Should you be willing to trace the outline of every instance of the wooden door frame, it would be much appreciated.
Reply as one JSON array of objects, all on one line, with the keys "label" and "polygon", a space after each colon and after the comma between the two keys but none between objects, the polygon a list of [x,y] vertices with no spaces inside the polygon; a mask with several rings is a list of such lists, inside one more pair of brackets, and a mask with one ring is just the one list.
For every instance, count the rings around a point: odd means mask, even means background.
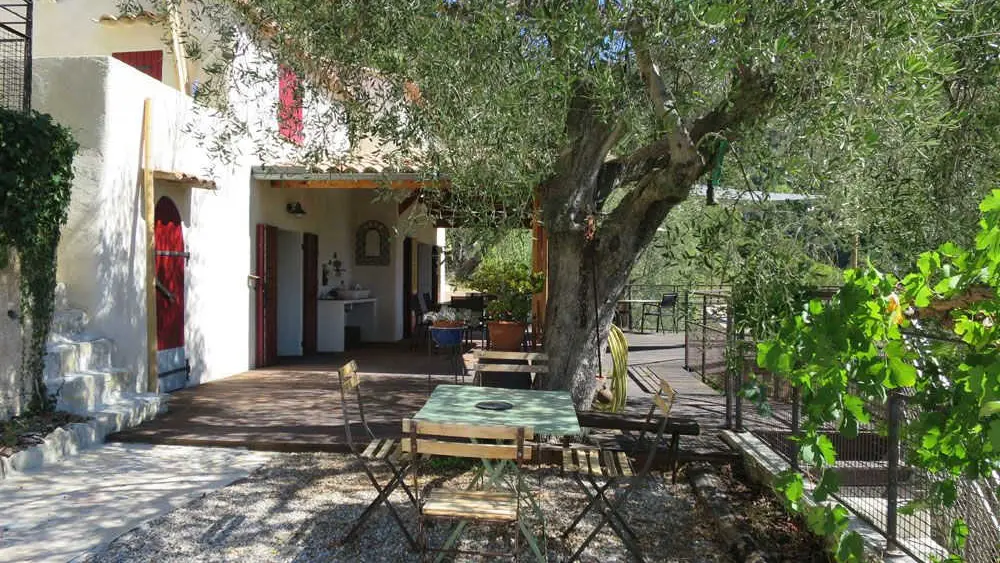
[{"label": "wooden door frame", "polygon": [[256,350],[255,364],[257,368],[273,365],[277,360],[277,227],[266,224],[258,224],[256,231],[257,238],[256,243],[257,262],[256,271],[256,309],[255,338]]},{"label": "wooden door frame", "polygon": [[318,235],[311,233],[303,233],[302,238],[303,266],[303,278],[302,351],[303,355],[317,354],[318,290]]}]

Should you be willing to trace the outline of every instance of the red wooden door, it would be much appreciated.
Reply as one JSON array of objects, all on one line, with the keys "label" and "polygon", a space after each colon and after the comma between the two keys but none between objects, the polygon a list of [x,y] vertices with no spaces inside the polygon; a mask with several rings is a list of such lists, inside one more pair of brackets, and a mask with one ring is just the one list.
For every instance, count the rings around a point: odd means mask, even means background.
[{"label": "red wooden door", "polygon": [[304,355],[315,354],[317,349],[318,263],[318,235],[310,233],[303,233],[303,327],[302,331],[303,337],[302,346]]},{"label": "red wooden door", "polygon": [[277,359],[277,227],[258,223],[256,246],[257,255],[256,288],[256,367],[262,367],[274,364]]},{"label": "red wooden door", "polygon": [[184,286],[186,255],[184,247],[183,230],[179,212],[173,201],[167,197],[161,197],[155,207],[155,226],[154,239],[155,243],[156,289],[157,351],[184,347]]}]

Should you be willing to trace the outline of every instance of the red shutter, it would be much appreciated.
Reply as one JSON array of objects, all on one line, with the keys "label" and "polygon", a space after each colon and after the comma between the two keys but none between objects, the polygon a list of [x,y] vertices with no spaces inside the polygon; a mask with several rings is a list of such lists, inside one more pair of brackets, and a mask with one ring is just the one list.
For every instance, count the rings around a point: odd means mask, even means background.
[{"label": "red shutter", "polygon": [[279,109],[278,113],[279,127],[279,134],[287,140],[296,144],[302,144],[304,140],[303,129],[303,112],[300,94],[298,90],[299,84],[299,79],[291,69],[281,66],[279,70]]},{"label": "red shutter", "polygon": [[162,81],[163,57],[163,50],[123,52],[113,53],[113,57],[135,68],[159,81]]}]

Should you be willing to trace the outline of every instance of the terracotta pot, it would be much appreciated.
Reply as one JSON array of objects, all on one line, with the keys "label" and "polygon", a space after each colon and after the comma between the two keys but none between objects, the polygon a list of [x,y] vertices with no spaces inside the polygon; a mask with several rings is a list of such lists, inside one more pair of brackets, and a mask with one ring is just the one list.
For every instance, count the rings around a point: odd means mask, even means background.
[{"label": "terracotta pot", "polygon": [[488,326],[490,340],[493,349],[501,351],[520,351],[524,339],[524,335],[526,327],[524,323],[504,321],[489,321]]}]

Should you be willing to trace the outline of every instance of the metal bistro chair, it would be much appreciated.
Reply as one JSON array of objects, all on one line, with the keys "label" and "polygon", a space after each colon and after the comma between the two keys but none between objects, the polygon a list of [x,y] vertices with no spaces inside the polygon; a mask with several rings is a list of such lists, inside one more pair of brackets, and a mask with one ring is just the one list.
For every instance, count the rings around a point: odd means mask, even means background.
[{"label": "metal bistro chair", "polygon": [[[399,440],[378,438],[367,424],[361,390],[361,379],[356,362],[352,360],[338,370],[342,408],[346,438],[350,450],[361,462],[365,473],[378,493],[377,497],[370,503],[342,539],[341,544],[350,542],[379,505],[384,504],[404,535],[411,548],[416,549],[416,543],[400,516],[389,500],[389,496],[398,486],[402,486],[412,505],[417,506],[417,499],[405,482],[404,477],[411,460],[411,455],[403,451]],[[360,450],[354,441],[351,428],[352,424],[349,412],[347,397],[353,389],[356,400],[358,415],[361,425],[370,441],[364,450]],[[393,477],[383,486],[375,476],[372,468],[380,463],[390,470]]]},{"label": "metal bistro chair", "polygon": [[[524,443],[534,438],[532,429],[522,427],[445,424],[403,419],[403,450],[417,456],[413,468],[412,490],[417,491],[419,512],[418,525],[418,547],[422,561],[427,552],[486,555],[491,557],[506,556],[516,558],[520,547],[518,525],[522,492],[524,488],[521,465],[531,459],[532,449]],[[431,456],[447,456],[476,459],[514,461],[516,474],[514,490],[459,490],[436,488],[422,495],[419,479],[421,463]],[[510,525],[514,532],[513,549],[512,553],[489,553],[439,547],[428,547],[424,523],[435,520],[453,520]]]},{"label": "metal bistro chair", "polygon": [[[632,492],[648,475],[663,435],[676,394],[669,384],[663,382],[660,389],[652,396],[653,402],[646,417],[646,424],[636,440],[633,454],[639,453],[647,434],[655,427],[655,437],[650,441],[644,464],[638,471],[627,454],[620,450],[572,445],[563,449],[563,472],[572,475],[589,499],[587,504],[562,535],[563,542],[589,511],[595,508],[601,513],[601,519],[568,561],[572,562],[578,559],[586,547],[602,529],[605,524],[609,525],[622,540],[627,549],[640,561],[644,561],[637,535],[625,519],[622,510]],[[618,490],[617,498],[609,498],[608,492]],[[656,425],[656,410],[662,415],[662,420]],[[598,482],[604,480],[603,486]]]},{"label": "metal bistro chair", "polygon": [[647,316],[656,316],[656,332],[661,332],[662,316],[664,309],[670,309],[673,317],[672,325],[674,330],[677,330],[676,309],[676,305],[678,298],[678,293],[664,293],[659,303],[643,303],[640,326],[640,332],[644,332],[645,320]]},{"label": "metal bistro chair", "polygon": [[533,385],[532,374],[542,374],[548,372],[548,359],[546,353],[530,352],[513,352],[482,350],[476,350],[475,355],[475,384],[485,387],[496,387],[514,389],[531,389]]}]

